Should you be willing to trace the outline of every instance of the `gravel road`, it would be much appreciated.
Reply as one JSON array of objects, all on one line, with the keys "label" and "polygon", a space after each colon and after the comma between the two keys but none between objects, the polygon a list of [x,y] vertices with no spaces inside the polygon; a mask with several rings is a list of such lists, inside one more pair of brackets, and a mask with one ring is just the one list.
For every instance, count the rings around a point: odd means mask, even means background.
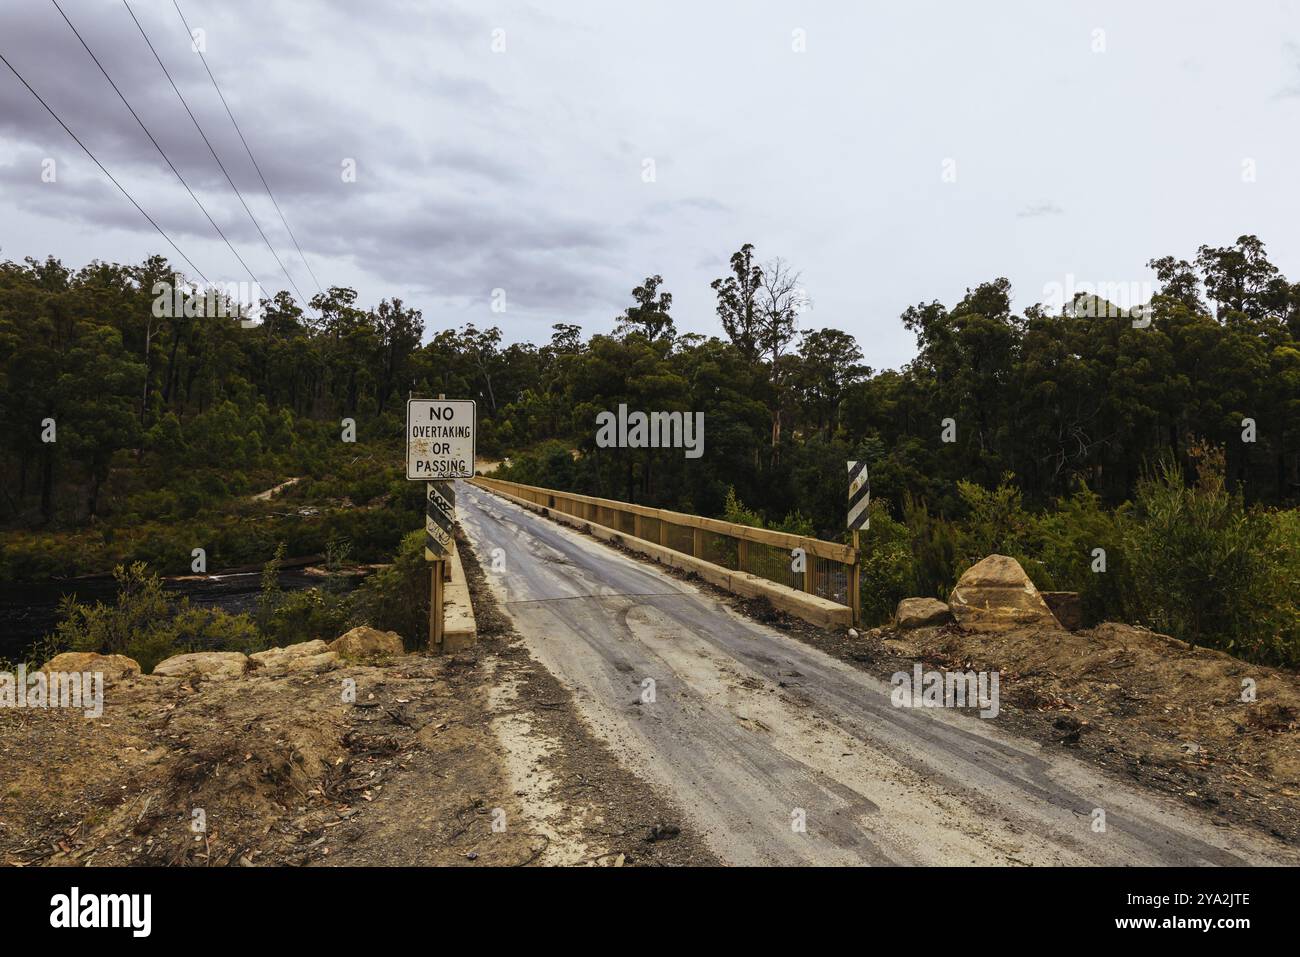
[{"label": "gravel road", "polygon": [[459,482],[458,516],[496,595],[535,658],[573,692],[584,719],[629,769],[674,801],[721,859],[732,864],[810,864],[1203,865],[1297,863],[1296,852],[1247,830],[1213,825],[1161,796],[1131,788],[1066,756],[999,730],[998,721],[941,709],[895,708],[887,684],[788,636],[750,620],[677,578],[474,486]]}]

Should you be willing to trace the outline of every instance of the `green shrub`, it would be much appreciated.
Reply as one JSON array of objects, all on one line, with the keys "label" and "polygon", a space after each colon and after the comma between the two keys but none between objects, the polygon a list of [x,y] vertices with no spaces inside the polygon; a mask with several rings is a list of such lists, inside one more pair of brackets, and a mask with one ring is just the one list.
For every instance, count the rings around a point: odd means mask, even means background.
[{"label": "green shrub", "polygon": [[941,598],[946,600],[956,582],[957,529],[951,522],[930,513],[926,504],[907,495],[904,500],[904,520],[910,535],[915,595]]},{"label": "green shrub", "polygon": [[860,534],[861,595],[863,623],[870,625],[883,624],[891,619],[899,601],[917,594],[912,551],[911,534],[907,526],[892,519],[884,502],[874,501],[869,506],[870,526]]},{"label": "green shrub", "polygon": [[746,507],[737,495],[734,487],[729,487],[726,494],[723,517],[725,521],[751,527],[764,528],[763,518],[758,513]]},{"label": "green shrub", "polygon": [[1266,511],[1245,508],[1240,494],[1229,493],[1224,486],[1221,451],[1200,449],[1197,483],[1188,487],[1178,466],[1165,462],[1153,476],[1139,482],[1136,506],[1137,519],[1125,544],[1126,559],[1133,579],[1137,617],[1152,628],[1200,645],[1209,645],[1252,660],[1281,661],[1295,658],[1295,647],[1285,647],[1285,623],[1279,620],[1279,598],[1289,561],[1283,553],[1288,529],[1279,530]]},{"label": "green shrub", "polygon": [[[1044,572],[1042,582],[1034,575],[1035,583],[1042,588],[1079,592],[1085,622],[1091,624],[1106,620],[1124,621],[1131,617],[1133,604],[1132,581],[1124,546],[1129,530],[1131,508],[1127,505],[1113,511],[1105,509],[1096,493],[1082,485],[1072,496],[1058,500],[1054,510],[1036,517],[1037,533],[1036,556]],[[1104,555],[1095,554],[1096,549],[1104,549]]]},{"label": "green shrub", "polygon": [[352,597],[352,624],[369,624],[376,629],[398,632],[408,650],[419,650],[427,645],[429,621],[430,564],[424,558],[424,529],[419,529],[404,536],[390,565],[368,576]]},{"label": "green shrub", "polygon": [[259,641],[262,648],[289,645],[317,639],[331,641],[346,631],[352,605],[346,597],[323,589],[308,588],[284,594],[265,618],[258,623]]},{"label": "green shrub", "polygon": [[774,530],[796,535],[811,537],[816,537],[816,532],[813,521],[798,510],[788,512],[785,518],[771,526]]},{"label": "green shrub", "polygon": [[575,489],[576,471],[573,453],[568,445],[557,440],[547,440],[513,458],[510,466],[500,466],[494,477],[523,484],[556,489]]},{"label": "green shrub", "polygon": [[127,567],[119,566],[113,572],[119,588],[114,605],[97,602],[90,606],[67,596],[60,605],[60,620],[55,632],[43,641],[39,650],[44,657],[64,650],[126,655],[136,660],[147,674],[165,657],[192,650],[256,650],[259,638],[255,624],[245,615],[230,615],[220,610],[192,608],[187,599],[175,600],[164,591],[159,576],[149,572],[142,562]]},{"label": "green shrub", "polygon": [[1007,473],[995,489],[989,490],[974,482],[958,481],[957,489],[966,511],[964,520],[958,525],[956,539],[957,574],[991,554],[1003,554],[1016,558],[1032,575],[1030,554],[1034,551],[1035,528],[1033,520],[1024,508],[1020,491],[1012,484],[1015,477]]}]

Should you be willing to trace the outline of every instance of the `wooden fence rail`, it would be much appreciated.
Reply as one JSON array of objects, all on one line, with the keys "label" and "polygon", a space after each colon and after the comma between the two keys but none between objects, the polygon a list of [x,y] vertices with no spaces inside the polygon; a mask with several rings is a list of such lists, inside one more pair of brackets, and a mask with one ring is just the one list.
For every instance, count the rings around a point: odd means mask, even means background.
[{"label": "wooden fence rail", "polygon": [[[856,609],[854,589],[857,552],[852,546],[773,530],[764,529],[652,507],[516,483],[480,476],[472,481],[490,490],[499,490],[532,503],[732,570],[743,572]],[[803,571],[796,571],[795,549],[803,549]]]}]

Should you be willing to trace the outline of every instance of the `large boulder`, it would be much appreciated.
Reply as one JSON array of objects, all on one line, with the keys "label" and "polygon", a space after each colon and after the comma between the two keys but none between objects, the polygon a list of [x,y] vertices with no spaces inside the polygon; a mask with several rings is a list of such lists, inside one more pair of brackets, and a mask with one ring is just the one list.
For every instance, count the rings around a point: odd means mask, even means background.
[{"label": "large boulder", "polygon": [[329,643],[329,649],[343,657],[352,659],[395,656],[405,654],[405,650],[401,637],[395,632],[378,630],[362,624]]},{"label": "large boulder", "polygon": [[247,671],[249,660],[245,654],[237,652],[200,652],[177,655],[160,662],[154,669],[153,674],[169,677],[182,677],[197,675],[211,679],[224,679],[241,677]]},{"label": "large boulder", "polygon": [[43,665],[41,670],[46,672],[79,673],[101,673],[106,683],[137,676],[142,673],[141,667],[134,659],[118,654],[104,655],[91,652],[66,652],[55,656]]},{"label": "large boulder", "polygon": [[895,616],[896,626],[900,629],[911,629],[938,625],[951,621],[953,617],[948,605],[938,599],[930,598],[906,598],[899,602]]},{"label": "large boulder", "polygon": [[328,649],[329,645],[322,640],[317,639],[281,647],[277,647],[250,655],[250,667],[261,673],[272,675],[281,675],[305,672],[313,673],[331,670],[340,664],[339,654]]},{"label": "large boulder", "polygon": [[963,628],[973,631],[999,631],[1017,627],[1043,627],[1059,629],[1060,624],[1020,564],[1013,558],[997,554],[989,556],[972,566],[961,576],[949,599],[949,606],[956,620]]}]

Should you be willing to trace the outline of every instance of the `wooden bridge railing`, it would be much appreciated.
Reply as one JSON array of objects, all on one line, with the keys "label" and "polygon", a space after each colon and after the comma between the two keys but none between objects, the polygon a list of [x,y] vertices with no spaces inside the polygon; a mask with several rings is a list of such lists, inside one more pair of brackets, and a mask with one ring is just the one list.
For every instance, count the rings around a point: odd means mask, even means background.
[{"label": "wooden bridge railing", "polygon": [[[745,572],[856,609],[855,593],[857,552],[849,545],[635,504],[516,483],[482,476],[472,481],[488,489],[502,491],[542,507],[564,513],[607,528],[736,571]],[[796,549],[803,549],[802,571],[797,571]]]}]

